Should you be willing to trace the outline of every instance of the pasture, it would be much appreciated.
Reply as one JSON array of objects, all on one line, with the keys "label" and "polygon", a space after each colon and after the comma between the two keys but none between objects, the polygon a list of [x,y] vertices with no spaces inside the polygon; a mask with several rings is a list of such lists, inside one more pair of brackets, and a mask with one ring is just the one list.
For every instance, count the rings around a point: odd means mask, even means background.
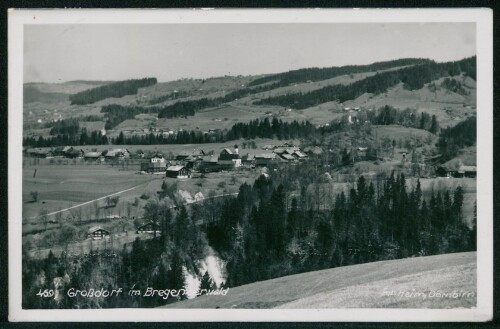
[{"label": "pasture", "polygon": [[[53,164],[42,161],[36,166],[24,166],[23,171],[23,218],[32,218],[37,216],[42,208],[46,209],[48,213],[100,198],[107,195],[143,185],[156,178],[148,175],[137,175],[138,166],[134,166],[128,170],[123,170],[119,167],[112,167],[104,165],[78,163],[65,165]],[[31,191],[38,191],[38,202],[32,202]]]},{"label": "pasture", "polygon": [[[258,308],[262,309],[277,308],[293,309],[298,308],[308,309],[315,308],[469,308],[476,307],[476,284],[477,280],[475,252],[469,252],[375,262],[342,267],[287,276],[231,288],[223,298],[219,296],[203,296],[188,300],[163,306],[165,308],[232,308],[249,309]],[[399,291],[412,291],[412,289],[428,296],[436,292],[467,291],[469,295],[458,298],[432,298],[398,296]],[[394,291],[396,295],[389,295]]]}]

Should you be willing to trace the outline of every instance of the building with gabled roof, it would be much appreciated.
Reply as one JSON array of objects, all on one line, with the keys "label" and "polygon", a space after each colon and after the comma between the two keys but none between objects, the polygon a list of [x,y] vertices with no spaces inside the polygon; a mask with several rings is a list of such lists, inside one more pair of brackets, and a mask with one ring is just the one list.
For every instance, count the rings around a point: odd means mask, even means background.
[{"label": "building with gabled roof", "polygon": [[267,166],[275,162],[276,162],[277,155],[274,153],[263,153],[259,154],[256,154],[255,157],[255,165],[258,166]]},{"label": "building with gabled roof", "polygon": [[109,236],[110,234],[110,232],[109,231],[104,229],[100,226],[93,226],[95,227],[90,227],[87,232],[87,236],[88,238],[92,238],[94,240],[100,240],[105,238]]},{"label": "building with gabled roof", "polygon": [[297,159],[292,155],[287,153],[283,153],[279,155],[283,160],[288,161],[294,161]]},{"label": "building with gabled roof", "polygon": [[174,166],[169,166],[166,170],[166,177],[182,179],[183,178],[190,178],[191,176],[191,171],[184,166],[180,165],[176,165]]},{"label": "building with gabled roof", "polygon": [[105,153],[104,155],[106,159],[123,159],[128,158],[130,157],[130,153],[127,149],[123,148],[115,148],[113,149],[108,149]]},{"label": "building with gabled roof", "polygon": [[141,163],[141,170],[144,171],[151,173],[162,173],[166,172],[168,163],[161,153],[156,153],[147,161],[145,161]]},{"label": "building with gabled roof", "polygon": [[161,234],[160,226],[156,223],[151,221],[148,222],[141,225],[137,228],[137,233],[140,234],[152,234],[156,233],[157,234]]}]

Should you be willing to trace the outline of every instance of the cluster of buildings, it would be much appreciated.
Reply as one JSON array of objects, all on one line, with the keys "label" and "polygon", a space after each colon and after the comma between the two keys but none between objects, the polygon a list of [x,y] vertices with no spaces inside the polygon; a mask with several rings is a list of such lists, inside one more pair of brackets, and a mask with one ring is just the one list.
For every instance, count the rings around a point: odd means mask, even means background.
[{"label": "cluster of buildings", "polygon": [[227,170],[227,171],[242,167],[270,166],[282,163],[291,163],[301,161],[308,157],[300,148],[287,145],[280,147],[273,147],[273,149],[265,149],[263,153],[247,154],[241,157],[237,144],[233,149],[225,148],[218,154],[207,154],[202,150],[184,151],[178,154],[174,160],[166,160],[161,153],[157,153],[141,164],[141,171],[149,173],[165,173],[167,177],[186,178],[191,177],[191,171],[193,170],[206,173]]},{"label": "cluster of buildings", "polygon": [[475,178],[477,175],[477,170],[476,166],[470,166],[464,165],[462,164],[457,167],[455,167],[444,164],[444,165],[439,166],[436,170],[437,177],[438,176],[443,177],[466,178]]},{"label": "cluster of buildings", "polygon": [[116,160],[123,160],[131,158],[130,152],[124,148],[112,148],[103,151],[91,150],[86,150],[69,146],[59,146],[61,147],[47,148],[39,148],[25,149],[24,152],[27,156],[37,158],[52,158],[56,157],[74,159],[82,159],[86,161],[91,161],[102,162]]},{"label": "cluster of buildings", "polygon": [[[94,240],[99,240],[108,239],[111,237],[111,233],[109,230],[105,229],[100,226],[94,226],[88,228],[87,233],[87,238]],[[161,232],[159,225],[156,223],[149,221],[137,227],[136,233],[141,234],[153,234],[155,233],[159,235]]]}]

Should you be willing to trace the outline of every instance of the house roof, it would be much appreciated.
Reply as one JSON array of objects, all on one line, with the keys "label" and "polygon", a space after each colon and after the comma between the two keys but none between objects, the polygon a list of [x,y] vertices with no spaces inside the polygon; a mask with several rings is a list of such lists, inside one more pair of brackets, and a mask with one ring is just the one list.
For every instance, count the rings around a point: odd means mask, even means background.
[{"label": "house roof", "polygon": [[179,171],[184,168],[185,168],[184,166],[180,165],[176,165],[174,166],[169,166],[167,169],[167,171]]},{"label": "house roof", "polygon": [[286,150],[283,148],[276,148],[274,151],[274,153],[279,154],[281,154],[285,152]]},{"label": "house roof", "polygon": [[160,153],[156,153],[152,155],[151,158],[163,158],[163,155]]},{"label": "house roof", "polygon": [[205,155],[205,152],[203,150],[197,149],[195,149],[191,151],[181,151],[179,154],[179,156],[200,156]]},{"label": "house roof", "polygon": [[276,158],[276,154],[272,153],[264,153],[260,154],[256,154],[255,157],[257,159],[274,159]]},{"label": "house roof", "polygon": [[289,154],[284,153],[284,154],[279,155],[284,159],[287,160],[294,160],[295,158],[295,157]]},{"label": "house roof", "polygon": [[303,153],[299,150],[297,151],[295,151],[294,154],[301,158],[306,157],[307,155]]},{"label": "house roof", "polygon": [[212,155],[208,156],[204,156],[202,159],[203,162],[217,163],[218,161],[218,156],[216,155]]},{"label": "house roof", "polygon": [[96,231],[101,230],[105,231],[109,233],[109,231],[104,229],[100,226],[92,226],[94,227],[90,227],[88,230],[88,233],[92,233]]},{"label": "house roof", "polygon": [[120,153],[124,154],[128,153],[128,150],[124,148],[117,148],[115,149],[108,149],[106,156],[115,156]]},{"label": "house roof", "polygon": [[247,154],[241,158],[243,159],[241,160],[247,161],[251,161],[255,159],[255,156],[252,154]]},{"label": "house roof", "polygon": [[468,172],[475,172],[477,171],[475,166],[468,166],[462,165],[461,167],[460,165],[459,171]]},{"label": "house roof", "polygon": [[221,154],[224,152],[228,154],[233,154],[233,152],[228,148],[224,148],[221,152]]},{"label": "house roof", "polygon": [[91,158],[95,158],[93,157],[97,158],[101,156],[101,152],[88,152],[84,154],[84,157]]},{"label": "house roof", "polygon": [[159,228],[159,225],[158,224],[151,221],[144,223],[136,228],[139,229],[148,225],[152,225],[156,227],[157,228]]}]

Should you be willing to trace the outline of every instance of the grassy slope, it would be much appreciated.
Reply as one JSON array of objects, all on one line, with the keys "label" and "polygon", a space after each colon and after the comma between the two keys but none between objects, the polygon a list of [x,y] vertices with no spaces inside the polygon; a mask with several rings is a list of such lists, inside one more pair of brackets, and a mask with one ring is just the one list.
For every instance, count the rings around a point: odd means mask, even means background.
[{"label": "grassy slope", "polygon": [[[460,95],[439,87],[442,79],[435,81],[438,88],[434,93],[426,86],[419,90],[409,91],[399,85],[380,95],[365,94],[354,100],[339,104],[335,102],[325,103],[300,111],[285,112],[283,107],[275,106],[253,106],[252,102],[259,99],[288,93],[307,92],[330,85],[339,84],[347,84],[372,76],[376,72],[363,72],[310,83],[305,82],[275,89],[243,98],[213,109],[206,109],[187,119],[179,118],[154,120],[156,118],[128,120],[109,133],[116,136],[120,130],[146,128],[155,123],[160,127],[174,130],[179,128],[192,129],[198,127],[202,130],[213,128],[229,128],[235,123],[264,117],[267,111],[278,115],[284,120],[308,120],[315,124],[324,124],[340,117],[345,114],[342,110],[343,106],[373,108],[390,105],[400,108],[412,107],[436,115],[442,126],[452,125],[475,112],[476,99],[476,90],[475,81],[469,78],[455,77],[463,83],[470,95]],[[246,85],[257,77],[253,76],[240,77],[224,77],[202,80],[186,79],[162,83],[140,89],[137,95],[131,95],[120,98],[111,98],[85,106],[73,106],[68,102],[44,103],[36,102],[24,104],[25,122],[34,122],[40,119],[44,122],[49,119],[64,118],[86,115],[96,115],[100,113],[101,106],[109,104],[134,105],[146,105],[149,100],[178,91],[188,94],[179,101],[196,99],[219,97]],[[67,94],[94,87],[96,85],[89,82],[69,82],[61,84],[30,84],[29,88],[36,88],[41,92],[47,92]],[[176,100],[164,101],[163,105],[175,103]]]},{"label": "grassy slope", "polygon": [[293,275],[251,284],[229,289],[227,296],[206,296],[165,306],[171,308],[273,308],[277,307],[288,308],[354,308],[379,307],[402,308],[422,307],[431,308],[472,307],[476,305],[476,297],[464,298],[413,298],[384,295],[384,291],[413,291],[428,293],[435,290],[446,292],[456,290],[476,293],[476,252],[469,252],[398,260],[377,262]]}]

